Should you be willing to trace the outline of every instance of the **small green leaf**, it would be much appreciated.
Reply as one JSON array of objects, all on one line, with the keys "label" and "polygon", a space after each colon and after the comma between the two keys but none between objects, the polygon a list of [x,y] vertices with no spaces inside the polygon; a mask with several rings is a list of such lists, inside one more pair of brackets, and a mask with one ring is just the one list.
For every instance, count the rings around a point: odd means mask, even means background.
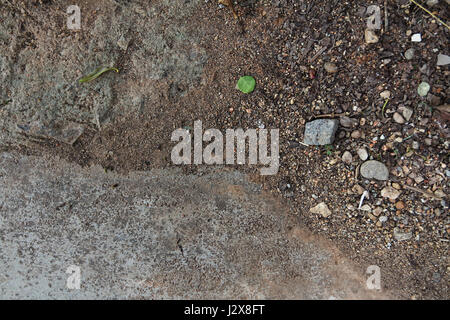
[{"label": "small green leaf", "polygon": [[242,76],[238,81],[237,86],[240,91],[244,93],[250,93],[254,90],[256,83],[255,79],[251,76]]},{"label": "small green leaf", "polygon": [[82,83],[91,81],[97,78],[104,73],[113,70],[117,72],[119,72],[120,71],[116,68],[112,67],[101,67],[97,69],[92,73],[80,79],[79,82]]}]

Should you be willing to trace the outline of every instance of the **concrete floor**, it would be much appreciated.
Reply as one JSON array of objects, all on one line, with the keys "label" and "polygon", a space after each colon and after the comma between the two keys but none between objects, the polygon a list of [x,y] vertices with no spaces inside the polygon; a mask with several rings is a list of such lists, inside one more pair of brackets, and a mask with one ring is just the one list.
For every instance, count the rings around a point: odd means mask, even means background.
[{"label": "concrete floor", "polygon": [[[185,175],[176,169],[134,173],[126,176],[104,171],[101,167],[84,168],[56,159],[24,156],[12,153],[0,153],[0,299],[136,299],[330,299],[387,298],[386,294],[366,289],[366,266],[355,266],[327,241],[311,234],[273,198],[262,191],[259,185],[249,182],[244,174],[230,170],[208,171],[199,176]],[[75,277],[66,272],[70,265],[80,269],[80,289],[70,289],[66,283]]]}]

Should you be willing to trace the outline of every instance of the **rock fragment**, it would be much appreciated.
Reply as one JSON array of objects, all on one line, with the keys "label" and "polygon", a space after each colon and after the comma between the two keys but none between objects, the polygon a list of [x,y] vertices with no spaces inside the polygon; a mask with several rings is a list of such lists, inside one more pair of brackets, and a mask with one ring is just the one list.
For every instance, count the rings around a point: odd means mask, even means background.
[{"label": "rock fragment", "polygon": [[370,160],[365,162],[361,165],[360,172],[363,177],[367,179],[375,179],[383,181],[383,180],[387,180],[389,177],[389,172],[386,166],[382,163],[378,161],[374,160]]},{"label": "rock fragment", "polygon": [[366,29],[365,32],[365,42],[369,44],[377,43],[379,40],[378,36],[376,34],[373,30]]},{"label": "rock fragment", "polygon": [[368,159],[368,153],[366,149],[365,148],[361,148],[357,150],[357,153],[359,157],[362,161],[364,161]]},{"label": "rock fragment", "polygon": [[353,159],[352,155],[349,151],[345,151],[342,157],[342,161],[347,164],[350,164],[351,163]]},{"label": "rock fragment", "polygon": [[450,56],[442,54],[439,54],[437,58],[437,66],[443,66],[449,64],[450,64]]},{"label": "rock fragment", "polygon": [[383,188],[381,192],[381,196],[385,198],[389,198],[390,200],[394,200],[398,198],[400,196],[401,192],[402,191],[397,190],[394,188],[390,186],[386,186],[388,187]]},{"label": "rock fragment", "polygon": [[398,111],[402,113],[403,117],[406,121],[409,121],[411,119],[413,112],[413,110],[407,107],[403,106],[402,106],[398,108]]},{"label": "rock fragment", "polygon": [[421,82],[419,86],[418,87],[417,91],[420,97],[421,95],[422,97],[427,95],[431,87],[430,86],[427,82]]},{"label": "rock fragment", "polygon": [[421,39],[421,34],[419,33],[415,33],[417,34],[413,34],[411,37],[411,41],[414,42],[421,42],[422,38]]},{"label": "rock fragment", "polygon": [[334,119],[319,119],[306,123],[305,128],[304,139],[304,143],[310,145],[328,145],[333,143],[335,138],[335,134],[337,130],[339,125],[339,121]]},{"label": "rock fragment", "polygon": [[322,202],[320,203],[314,207],[313,206],[310,210],[311,213],[318,214],[322,215],[322,217],[326,218],[332,214],[325,202]]},{"label": "rock fragment", "polygon": [[405,122],[405,120],[402,115],[401,115],[397,112],[396,111],[393,115],[393,119],[396,123],[400,124],[404,124]]},{"label": "rock fragment", "polygon": [[350,118],[346,116],[342,116],[339,121],[342,126],[347,128],[356,127],[358,124],[358,120],[356,119]]}]

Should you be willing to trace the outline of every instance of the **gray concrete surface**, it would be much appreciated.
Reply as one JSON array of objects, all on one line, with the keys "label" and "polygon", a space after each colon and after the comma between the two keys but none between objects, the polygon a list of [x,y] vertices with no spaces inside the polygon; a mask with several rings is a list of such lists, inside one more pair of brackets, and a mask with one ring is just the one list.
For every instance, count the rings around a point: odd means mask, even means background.
[{"label": "gray concrete surface", "polygon": [[[129,115],[139,115],[143,105],[161,106],[161,95],[166,95],[175,100],[185,95],[188,90],[199,84],[204,66],[208,59],[205,49],[199,45],[199,39],[205,31],[187,27],[193,23],[189,18],[203,2],[199,0],[183,1],[161,0],[150,5],[145,1],[93,1],[82,4],[81,33],[66,29],[66,10],[73,2],[65,0],[54,2],[50,5],[23,5],[23,1],[12,0],[7,2],[0,2],[0,146],[24,143],[29,139],[54,139],[64,142],[73,142],[80,135],[82,128],[102,126],[117,118]],[[119,74],[113,72],[103,75],[101,81],[79,84],[79,79],[102,66],[121,68]],[[19,12],[23,12],[21,20],[16,19]],[[123,77],[124,69],[129,73]],[[70,130],[77,124],[77,130]]]},{"label": "gray concrete surface", "polygon": [[[184,175],[178,170],[155,171],[121,176],[98,167],[84,168],[57,159],[29,157],[3,152],[0,156],[0,299],[28,298],[35,299],[177,299],[181,298],[210,299],[325,299],[384,298],[385,296],[366,289],[365,268],[356,267],[342,256],[336,248],[302,228],[283,206],[262,191],[259,185],[249,182],[243,174],[230,170],[205,172],[198,176]],[[71,265],[79,266],[81,271],[81,289],[68,289],[66,269]]]}]

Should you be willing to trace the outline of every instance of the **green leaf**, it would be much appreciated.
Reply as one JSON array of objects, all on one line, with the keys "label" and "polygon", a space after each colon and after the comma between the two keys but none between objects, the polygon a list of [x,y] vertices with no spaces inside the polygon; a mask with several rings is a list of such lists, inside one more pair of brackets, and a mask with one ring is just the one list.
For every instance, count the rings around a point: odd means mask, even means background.
[{"label": "green leaf", "polygon": [[117,72],[119,72],[120,71],[116,68],[112,67],[101,67],[97,69],[92,73],[80,79],[79,82],[82,83],[91,81],[97,78],[104,73],[113,70]]},{"label": "green leaf", "polygon": [[250,93],[254,90],[256,83],[255,79],[251,76],[242,76],[238,81],[237,86],[240,91],[244,93]]}]

